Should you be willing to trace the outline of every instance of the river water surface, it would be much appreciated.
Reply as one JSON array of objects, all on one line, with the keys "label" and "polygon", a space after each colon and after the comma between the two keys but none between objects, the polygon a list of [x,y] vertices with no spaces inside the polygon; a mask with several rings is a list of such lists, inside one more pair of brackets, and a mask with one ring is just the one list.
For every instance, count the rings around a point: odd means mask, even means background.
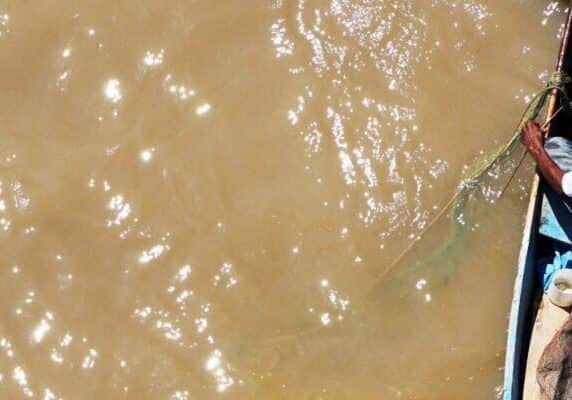
[{"label": "river water surface", "polygon": [[501,394],[506,326],[531,167],[528,163],[503,198],[493,202],[506,175],[494,170],[489,182],[476,190],[453,245],[434,253],[449,237],[449,220],[441,221],[392,274],[371,289],[376,276],[415,238],[453,193],[464,165],[509,137],[529,96],[546,81],[557,53],[564,3],[538,0],[231,0],[3,1],[0,11],[0,399],[388,399],[488,399]]}]

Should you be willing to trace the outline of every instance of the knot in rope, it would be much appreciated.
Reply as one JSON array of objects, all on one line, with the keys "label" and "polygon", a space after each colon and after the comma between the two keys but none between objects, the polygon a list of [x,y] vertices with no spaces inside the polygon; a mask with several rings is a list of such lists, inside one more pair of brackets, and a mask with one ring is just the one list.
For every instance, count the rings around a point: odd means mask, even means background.
[{"label": "knot in rope", "polygon": [[566,73],[562,72],[554,71],[556,72],[553,72],[550,78],[547,83],[547,87],[559,88],[563,89],[566,84],[572,83],[572,79]]}]

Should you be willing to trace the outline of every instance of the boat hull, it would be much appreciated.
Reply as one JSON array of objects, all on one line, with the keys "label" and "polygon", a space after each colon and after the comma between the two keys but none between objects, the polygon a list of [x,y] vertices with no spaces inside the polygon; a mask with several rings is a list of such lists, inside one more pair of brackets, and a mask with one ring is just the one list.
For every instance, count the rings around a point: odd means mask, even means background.
[{"label": "boat hull", "polygon": [[539,295],[538,278],[536,271],[536,266],[538,239],[538,231],[542,198],[540,179],[535,175],[531,190],[529,203],[518,262],[518,267],[515,281],[510,313],[505,363],[504,388],[503,400],[521,400],[523,387],[531,328],[535,309],[534,305]]}]

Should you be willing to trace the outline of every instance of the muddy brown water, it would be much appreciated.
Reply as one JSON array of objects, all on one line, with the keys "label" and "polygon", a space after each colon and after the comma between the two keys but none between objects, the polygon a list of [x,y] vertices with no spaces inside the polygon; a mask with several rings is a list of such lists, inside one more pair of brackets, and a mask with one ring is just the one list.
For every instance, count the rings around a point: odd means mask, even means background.
[{"label": "muddy brown water", "polygon": [[502,374],[508,313],[531,168],[527,163],[503,199],[494,201],[499,186],[492,183],[477,190],[464,233],[440,256],[429,256],[448,237],[448,221],[441,222],[389,279],[365,295],[375,277],[418,234],[454,190],[462,167],[509,136],[527,99],[548,77],[555,57],[565,6],[560,2],[487,0],[404,0],[132,1],[4,1],[0,6],[0,397],[4,399],[494,399],[502,390]]}]

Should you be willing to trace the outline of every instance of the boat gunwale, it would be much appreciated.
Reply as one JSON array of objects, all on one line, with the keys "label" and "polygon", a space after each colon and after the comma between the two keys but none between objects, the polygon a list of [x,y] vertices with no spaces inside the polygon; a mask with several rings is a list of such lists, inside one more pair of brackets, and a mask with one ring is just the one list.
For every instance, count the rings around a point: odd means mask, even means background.
[{"label": "boat gunwale", "polygon": [[504,384],[503,400],[515,400],[520,398],[519,394],[522,390],[525,376],[515,379],[517,375],[524,375],[524,366],[520,365],[526,358],[522,353],[524,330],[529,312],[532,293],[526,293],[523,289],[527,272],[531,272],[531,262],[534,270],[536,247],[536,236],[533,231],[538,225],[538,220],[542,196],[540,196],[540,178],[536,173],[532,182],[529,199],[518,262],[518,268],[514,284],[509,321],[505,359]]}]

